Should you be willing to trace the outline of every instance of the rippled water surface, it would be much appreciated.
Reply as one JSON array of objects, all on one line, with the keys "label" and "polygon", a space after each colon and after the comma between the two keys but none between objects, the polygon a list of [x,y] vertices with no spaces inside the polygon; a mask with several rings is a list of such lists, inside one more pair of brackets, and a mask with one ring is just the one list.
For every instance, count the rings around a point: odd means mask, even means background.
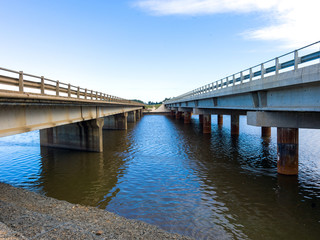
[{"label": "rippled water surface", "polygon": [[199,239],[320,239],[320,131],[300,129],[299,168],[299,177],[289,177],[276,175],[276,129],[272,129],[272,138],[263,140],[260,136],[260,128],[246,126],[246,117],[240,117],[240,137],[230,137],[230,118],[225,115],[223,128],[218,128],[215,115],[212,116],[212,135],[203,135],[198,120],[194,115],[191,125],[185,125],[180,121],[166,116],[146,115],[137,124],[130,124],[127,131],[104,130],[104,153],[92,153],[39,147],[39,132],[32,132],[8,137],[0,138],[0,181],[41,193],[51,197],[102,208],[128,218],[137,219],[156,225],[171,232],[179,233]]}]

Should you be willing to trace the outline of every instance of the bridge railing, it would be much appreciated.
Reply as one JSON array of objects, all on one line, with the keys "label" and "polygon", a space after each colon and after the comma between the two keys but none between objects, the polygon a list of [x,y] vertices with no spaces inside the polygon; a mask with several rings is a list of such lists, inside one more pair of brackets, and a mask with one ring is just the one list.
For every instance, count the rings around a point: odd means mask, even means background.
[{"label": "bridge railing", "polygon": [[204,95],[205,94],[227,88],[253,81],[259,79],[263,79],[269,76],[276,75],[280,73],[292,70],[295,70],[304,66],[313,64],[320,59],[320,41],[314,43],[280,56],[244,70],[228,76],[224,78],[203,86],[178,96],[171,99],[165,102],[165,104],[168,104],[181,101],[187,99],[195,99]]},{"label": "bridge railing", "polygon": [[79,99],[99,101],[107,102],[124,103],[134,104],[141,105],[140,103],[134,101],[128,100],[115,96],[96,91],[83,88],[62,82],[49,79],[42,76],[38,76],[26,73],[22,71],[16,71],[0,67],[0,92],[19,93],[28,93],[37,94],[45,96],[56,97],[63,97],[69,99]]}]

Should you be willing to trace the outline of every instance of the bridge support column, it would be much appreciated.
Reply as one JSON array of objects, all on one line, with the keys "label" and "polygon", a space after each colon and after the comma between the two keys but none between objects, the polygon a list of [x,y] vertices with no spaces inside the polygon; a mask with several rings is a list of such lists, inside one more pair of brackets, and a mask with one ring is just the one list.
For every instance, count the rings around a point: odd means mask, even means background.
[{"label": "bridge support column", "polygon": [[78,150],[98,152],[103,152],[103,136],[102,129],[104,122],[103,118],[99,118],[92,120],[69,124],[40,130],[40,145],[42,146],[62,148]]},{"label": "bridge support column", "polygon": [[182,113],[180,111],[176,111],[176,119],[181,119]]},{"label": "bridge support column", "polygon": [[264,137],[271,137],[271,127],[261,127],[261,136]]},{"label": "bridge support column", "polygon": [[122,130],[126,130],[127,128],[127,119],[128,113],[120,113],[122,114],[118,114],[110,116],[104,118],[104,124],[103,129],[109,129]]},{"label": "bridge support column", "polygon": [[237,115],[233,114],[232,116],[231,114],[231,135],[239,135],[239,115]]},{"label": "bridge support column", "polygon": [[191,122],[191,112],[184,112],[184,123],[186,124],[190,124]]},{"label": "bridge support column", "polygon": [[277,164],[277,169],[279,174],[290,175],[297,175],[298,173],[298,154],[299,150],[298,146],[299,142],[299,129],[297,128],[282,128],[278,127],[277,130],[277,157],[278,155]]},{"label": "bridge support column", "polygon": [[203,117],[203,133],[208,134],[206,133],[211,133],[211,114],[204,114]]},{"label": "bridge support column", "polygon": [[217,120],[219,128],[220,127],[222,127],[223,123],[223,115],[217,115]]},{"label": "bridge support column", "polygon": [[203,114],[199,114],[199,123],[202,124],[203,124]]},{"label": "bridge support column", "polygon": [[140,110],[136,110],[136,121],[139,121],[141,119],[141,115]]},{"label": "bridge support column", "polygon": [[175,117],[175,111],[173,110],[171,110],[171,116],[174,117]]},{"label": "bridge support column", "polygon": [[128,112],[128,118],[127,119],[129,123],[135,123],[136,121],[136,111],[131,111],[133,112]]}]

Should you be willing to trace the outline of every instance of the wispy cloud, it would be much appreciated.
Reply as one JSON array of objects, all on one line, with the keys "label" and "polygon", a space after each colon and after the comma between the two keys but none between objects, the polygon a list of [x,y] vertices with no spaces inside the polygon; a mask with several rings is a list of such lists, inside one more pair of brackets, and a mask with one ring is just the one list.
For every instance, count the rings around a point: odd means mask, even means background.
[{"label": "wispy cloud", "polygon": [[137,0],[135,5],[151,14],[160,16],[167,15],[204,15],[222,13],[243,13],[258,12],[267,16],[269,20],[268,25],[262,26],[260,28],[249,30],[243,35],[250,39],[265,40],[280,40],[285,42],[287,47],[295,47],[315,41],[320,40],[320,31],[318,29],[320,0]]}]

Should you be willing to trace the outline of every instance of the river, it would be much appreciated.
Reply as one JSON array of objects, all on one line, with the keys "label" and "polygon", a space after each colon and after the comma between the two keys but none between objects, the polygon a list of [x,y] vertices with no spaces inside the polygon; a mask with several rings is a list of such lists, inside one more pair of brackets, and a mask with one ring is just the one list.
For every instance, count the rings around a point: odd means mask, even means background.
[{"label": "river", "polygon": [[127,131],[104,130],[104,153],[93,153],[40,147],[38,131],[0,138],[0,181],[24,188],[55,198],[71,202],[99,207],[128,218],[141,220],[171,232],[178,233],[200,239],[320,239],[320,131],[303,129],[299,130],[299,175],[292,177],[278,175],[276,169],[276,129],[272,127],[272,138],[262,139],[260,135],[260,128],[246,125],[246,116],[240,116],[240,136],[230,137],[230,117],[224,115],[224,125],[220,129],[217,124],[216,116],[212,114],[212,134],[203,135],[197,115],[192,117],[192,124],[186,125],[180,120],[173,119],[169,116],[153,115],[146,115],[139,122],[129,125]]}]

